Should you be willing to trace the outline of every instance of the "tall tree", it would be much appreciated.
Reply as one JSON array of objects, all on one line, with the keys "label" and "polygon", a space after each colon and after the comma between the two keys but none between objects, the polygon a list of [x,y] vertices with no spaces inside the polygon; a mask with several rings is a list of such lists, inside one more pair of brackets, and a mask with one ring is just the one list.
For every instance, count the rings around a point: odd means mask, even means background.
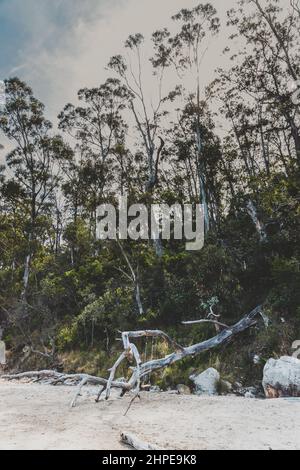
[{"label": "tall tree", "polygon": [[[75,215],[81,203],[90,221],[91,231],[95,240],[96,236],[97,212],[98,205],[111,195],[117,190],[117,178],[115,178],[114,171],[122,175],[122,168],[119,162],[124,163],[121,158],[126,154],[125,149],[126,125],[122,117],[122,113],[128,98],[127,89],[116,79],[109,79],[97,88],[79,90],[78,97],[81,102],[82,106],[67,105],[59,116],[59,127],[75,139],[79,159],[73,161],[66,171],[66,179],[65,190],[73,194],[73,203]],[[120,176],[119,184],[123,177]]]},{"label": "tall tree", "polygon": [[53,202],[54,192],[57,188],[59,183],[59,165],[64,160],[70,158],[71,152],[60,137],[51,135],[52,124],[44,117],[44,105],[34,97],[31,88],[17,78],[13,78],[6,81],[6,105],[0,116],[0,128],[11,142],[14,148],[6,157],[7,164],[13,175],[7,183],[7,187],[10,191],[10,198],[14,199],[15,203],[21,206],[26,223],[27,252],[24,267],[22,300],[26,300],[32,258],[36,249],[36,245],[43,229],[43,217],[48,216]]},{"label": "tall tree", "polygon": [[145,84],[144,69],[145,68],[143,48],[144,44],[144,36],[140,33],[129,36],[125,44],[125,48],[129,51],[130,55],[126,58],[121,55],[114,56],[110,59],[109,68],[116,72],[125,87],[128,91],[128,105],[131,110],[140,144],[146,158],[146,176],[145,191],[152,193],[158,184],[159,172],[159,166],[164,146],[163,132],[161,128],[161,118],[166,115],[165,105],[169,97],[163,95],[164,66],[159,67],[155,77],[157,82],[155,97],[149,99],[150,91]]},{"label": "tall tree", "polygon": [[192,88],[188,93],[193,104],[195,122],[193,131],[196,137],[196,151],[195,155],[199,193],[199,198],[204,207],[205,223],[206,232],[209,230],[210,222],[208,203],[209,198],[203,151],[205,144],[202,133],[202,114],[204,96],[201,96],[201,64],[209,46],[209,39],[219,32],[220,24],[217,12],[211,4],[206,4],[200,4],[191,10],[183,9],[172,18],[179,26],[177,34],[173,34],[167,29],[155,32],[153,38],[155,50],[155,54],[153,58],[153,63],[155,67],[165,67],[174,66],[182,81],[181,84],[185,84],[183,80],[191,77],[193,83]]}]

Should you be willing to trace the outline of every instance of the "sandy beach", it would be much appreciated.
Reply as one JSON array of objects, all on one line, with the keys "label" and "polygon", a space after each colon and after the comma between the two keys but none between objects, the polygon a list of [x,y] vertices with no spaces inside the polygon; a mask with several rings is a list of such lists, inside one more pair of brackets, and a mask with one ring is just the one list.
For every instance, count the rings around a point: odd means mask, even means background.
[{"label": "sandy beach", "polygon": [[127,416],[123,416],[130,402],[130,396],[120,399],[115,391],[110,400],[95,404],[95,388],[86,386],[75,408],[71,409],[69,404],[74,392],[74,387],[60,386],[56,387],[29,383],[11,383],[0,380],[0,450],[16,449],[57,450],[110,450],[127,449],[120,441],[120,432],[132,432],[141,439],[164,449],[179,450],[201,450],[218,449],[222,450],[255,449],[300,449],[300,399],[257,400],[231,396],[221,397],[199,397],[191,395],[177,395],[166,393],[143,393],[140,400],[134,402]]}]

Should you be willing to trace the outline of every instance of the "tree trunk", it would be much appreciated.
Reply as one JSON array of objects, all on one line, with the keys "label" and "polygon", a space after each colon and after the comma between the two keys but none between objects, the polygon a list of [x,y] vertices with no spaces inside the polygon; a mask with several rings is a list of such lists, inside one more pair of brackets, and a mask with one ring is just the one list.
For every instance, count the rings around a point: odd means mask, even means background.
[{"label": "tree trunk", "polygon": [[[140,389],[141,380],[155,371],[171,366],[171,365],[188,357],[194,357],[203,352],[211,350],[222,345],[228,344],[234,337],[257,323],[257,317],[262,315],[262,307],[260,305],[234,325],[225,329],[214,337],[200,343],[187,347],[183,347],[177,343],[165,333],[159,330],[149,330],[125,332],[122,333],[122,338],[124,350],[110,371],[110,375],[108,380],[98,377],[82,374],[67,375],[51,371],[31,372],[1,377],[9,380],[27,378],[42,380],[46,380],[54,385],[72,381],[79,383],[76,393],[71,403],[75,407],[77,397],[78,397],[83,386],[88,383],[102,386],[96,401],[99,401],[100,397],[105,390],[107,400],[110,396],[111,388],[117,388],[122,390],[122,395],[133,390],[137,396]],[[143,337],[161,337],[171,345],[175,350],[173,353],[162,358],[142,363],[137,347],[129,340]],[[134,359],[137,365],[132,368],[132,375],[128,382],[123,382],[118,380],[114,380],[115,375],[119,366],[126,358],[130,363]]]}]

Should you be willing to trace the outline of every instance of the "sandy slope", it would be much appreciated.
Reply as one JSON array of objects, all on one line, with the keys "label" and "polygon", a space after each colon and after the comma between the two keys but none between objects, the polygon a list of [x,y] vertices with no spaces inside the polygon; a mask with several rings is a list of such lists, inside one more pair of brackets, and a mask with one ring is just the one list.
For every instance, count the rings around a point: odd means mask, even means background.
[{"label": "sandy slope", "polygon": [[91,387],[86,388],[75,409],[67,407],[75,388],[2,382],[0,379],[0,449],[101,449],[108,450],[125,448],[119,442],[120,431],[131,431],[144,440],[171,449],[300,449],[300,400],[257,400],[231,397],[201,398],[194,396],[182,396],[166,394],[143,394],[141,402],[135,401],[127,417],[123,416],[129,402],[129,397],[119,399],[116,395],[109,401],[95,404],[93,394],[95,390]]}]

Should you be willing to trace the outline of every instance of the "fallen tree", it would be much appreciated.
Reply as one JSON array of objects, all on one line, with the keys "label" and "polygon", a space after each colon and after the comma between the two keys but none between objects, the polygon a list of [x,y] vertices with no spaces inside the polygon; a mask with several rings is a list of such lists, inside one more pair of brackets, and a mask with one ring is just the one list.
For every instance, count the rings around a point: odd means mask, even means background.
[{"label": "fallen tree", "polygon": [[[65,374],[54,371],[41,371],[2,376],[3,379],[12,380],[27,378],[37,381],[43,381],[49,384],[56,385],[60,384],[79,385],[70,406],[74,406],[83,386],[88,384],[101,386],[96,401],[100,400],[101,395],[105,392],[105,397],[107,400],[110,396],[112,388],[116,388],[121,390],[121,396],[124,396],[128,391],[133,391],[135,398],[139,394],[141,386],[141,380],[155,371],[165,368],[187,357],[193,357],[203,352],[211,350],[219,346],[227,344],[230,341],[237,335],[258,323],[258,317],[263,315],[261,306],[258,306],[233,326],[222,325],[224,328],[219,334],[203,342],[187,347],[181,346],[164,332],[159,330],[147,330],[122,332],[123,352],[110,370],[110,374],[108,379],[87,375],[89,374]],[[174,352],[162,358],[149,361],[142,363],[138,349],[132,340],[145,337],[161,338],[168,342],[170,346],[174,348]],[[135,362],[135,366],[131,367],[132,373],[130,378],[127,382],[114,379],[118,368],[125,359],[130,363]]]}]

